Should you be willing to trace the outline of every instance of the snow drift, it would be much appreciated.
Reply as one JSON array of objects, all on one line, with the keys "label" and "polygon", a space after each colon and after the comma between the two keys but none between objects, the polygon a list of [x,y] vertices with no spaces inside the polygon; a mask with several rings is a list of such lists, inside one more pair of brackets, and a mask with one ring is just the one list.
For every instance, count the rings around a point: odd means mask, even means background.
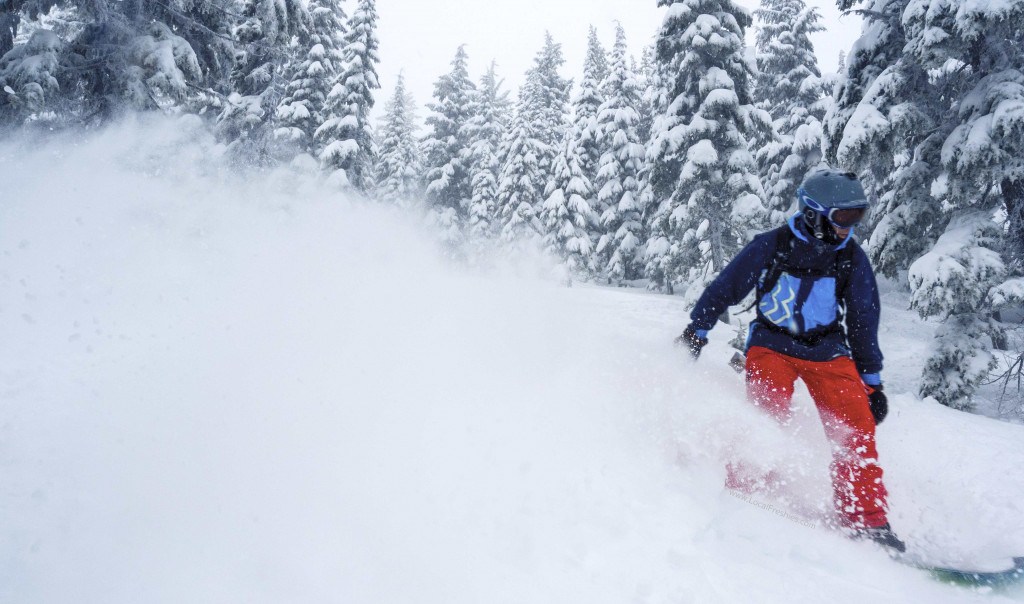
[{"label": "snow drift", "polygon": [[[217,147],[194,119],[133,122],[84,138],[0,145],[5,187],[0,222],[0,600],[7,602],[777,602],[952,601],[984,595],[936,584],[917,571],[895,565],[876,549],[793,521],[724,493],[722,461],[737,456],[772,466],[790,464],[803,504],[820,507],[828,497],[826,449],[812,411],[804,407],[799,438],[782,433],[743,402],[742,385],[724,364],[726,337],[718,337],[699,366],[688,365],[668,343],[685,321],[677,298],[561,284],[499,270],[468,272],[444,261],[429,232],[396,210],[348,200],[319,188],[301,167],[239,176],[221,167]],[[892,494],[894,524],[906,534],[964,550],[1022,546],[1021,428],[963,416],[900,397],[879,439]],[[936,534],[935,528],[956,524],[950,514],[978,516],[968,527]],[[957,426],[986,443],[961,441],[949,426]],[[982,458],[971,458],[968,447],[991,448]]]}]

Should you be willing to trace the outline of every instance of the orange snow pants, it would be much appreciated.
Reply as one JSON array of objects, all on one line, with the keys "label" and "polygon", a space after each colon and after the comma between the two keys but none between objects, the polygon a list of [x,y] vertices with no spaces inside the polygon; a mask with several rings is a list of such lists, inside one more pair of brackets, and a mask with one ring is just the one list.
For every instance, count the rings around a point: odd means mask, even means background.
[{"label": "orange snow pants", "polygon": [[866,388],[851,358],[841,357],[825,362],[804,361],[756,345],[748,350],[746,360],[747,390],[749,399],[781,422],[787,421],[791,415],[790,405],[796,378],[804,381],[815,403],[833,450],[833,459],[830,467],[836,509],[849,526],[860,528],[886,525],[887,492],[884,486],[875,443],[875,422],[870,410]]}]

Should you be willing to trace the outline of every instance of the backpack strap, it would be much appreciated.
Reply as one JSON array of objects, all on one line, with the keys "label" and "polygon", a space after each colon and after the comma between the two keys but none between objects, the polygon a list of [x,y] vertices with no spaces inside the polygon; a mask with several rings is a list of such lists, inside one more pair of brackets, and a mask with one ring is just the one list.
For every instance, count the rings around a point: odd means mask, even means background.
[{"label": "backpack strap", "polygon": [[788,225],[784,225],[776,229],[774,251],[768,265],[762,269],[762,273],[757,282],[754,301],[742,312],[749,311],[756,307],[765,293],[774,289],[785,268],[792,248],[791,243],[793,236]]},{"label": "backpack strap", "polygon": [[838,251],[836,259],[835,271],[836,277],[836,298],[839,306],[845,315],[845,306],[843,299],[852,274],[856,250],[859,246],[856,241],[851,238],[843,248]]},{"label": "backpack strap", "polygon": [[853,260],[857,250],[860,246],[852,238],[836,256],[836,301],[842,314],[837,318],[842,330],[842,325],[843,319],[846,315],[846,303],[842,300],[846,294],[846,290],[850,283],[850,278],[853,274]]},{"label": "backpack strap", "polygon": [[774,289],[786,266],[792,249],[791,243],[793,236],[788,225],[776,229],[776,241],[775,250],[771,262],[766,268],[758,282],[757,289],[757,299],[760,300],[764,293],[769,292]]}]

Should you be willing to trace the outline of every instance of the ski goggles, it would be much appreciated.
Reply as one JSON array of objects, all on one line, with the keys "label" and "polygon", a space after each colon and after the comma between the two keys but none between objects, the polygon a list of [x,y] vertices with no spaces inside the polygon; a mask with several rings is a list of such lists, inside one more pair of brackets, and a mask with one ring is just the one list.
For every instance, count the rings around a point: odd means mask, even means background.
[{"label": "ski goggles", "polygon": [[868,209],[867,205],[849,208],[826,208],[807,195],[801,189],[799,192],[804,203],[811,209],[825,217],[834,225],[841,228],[850,228],[861,222],[864,218]]},{"label": "ski goggles", "polygon": [[867,211],[865,206],[860,208],[846,208],[842,209],[836,208],[831,209],[825,214],[829,221],[840,228],[850,228],[861,222],[865,216]]}]

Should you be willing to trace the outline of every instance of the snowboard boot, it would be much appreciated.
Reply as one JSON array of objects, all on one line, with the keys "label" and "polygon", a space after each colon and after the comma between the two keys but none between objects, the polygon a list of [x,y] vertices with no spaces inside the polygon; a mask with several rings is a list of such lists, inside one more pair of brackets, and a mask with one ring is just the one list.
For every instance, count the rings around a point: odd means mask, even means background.
[{"label": "snowboard boot", "polygon": [[857,529],[854,535],[855,539],[867,539],[879,544],[891,552],[900,554],[905,553],[906,549],[905,543],[898,538],[892,530],[889,523],[878,527],[865,528]]}]

